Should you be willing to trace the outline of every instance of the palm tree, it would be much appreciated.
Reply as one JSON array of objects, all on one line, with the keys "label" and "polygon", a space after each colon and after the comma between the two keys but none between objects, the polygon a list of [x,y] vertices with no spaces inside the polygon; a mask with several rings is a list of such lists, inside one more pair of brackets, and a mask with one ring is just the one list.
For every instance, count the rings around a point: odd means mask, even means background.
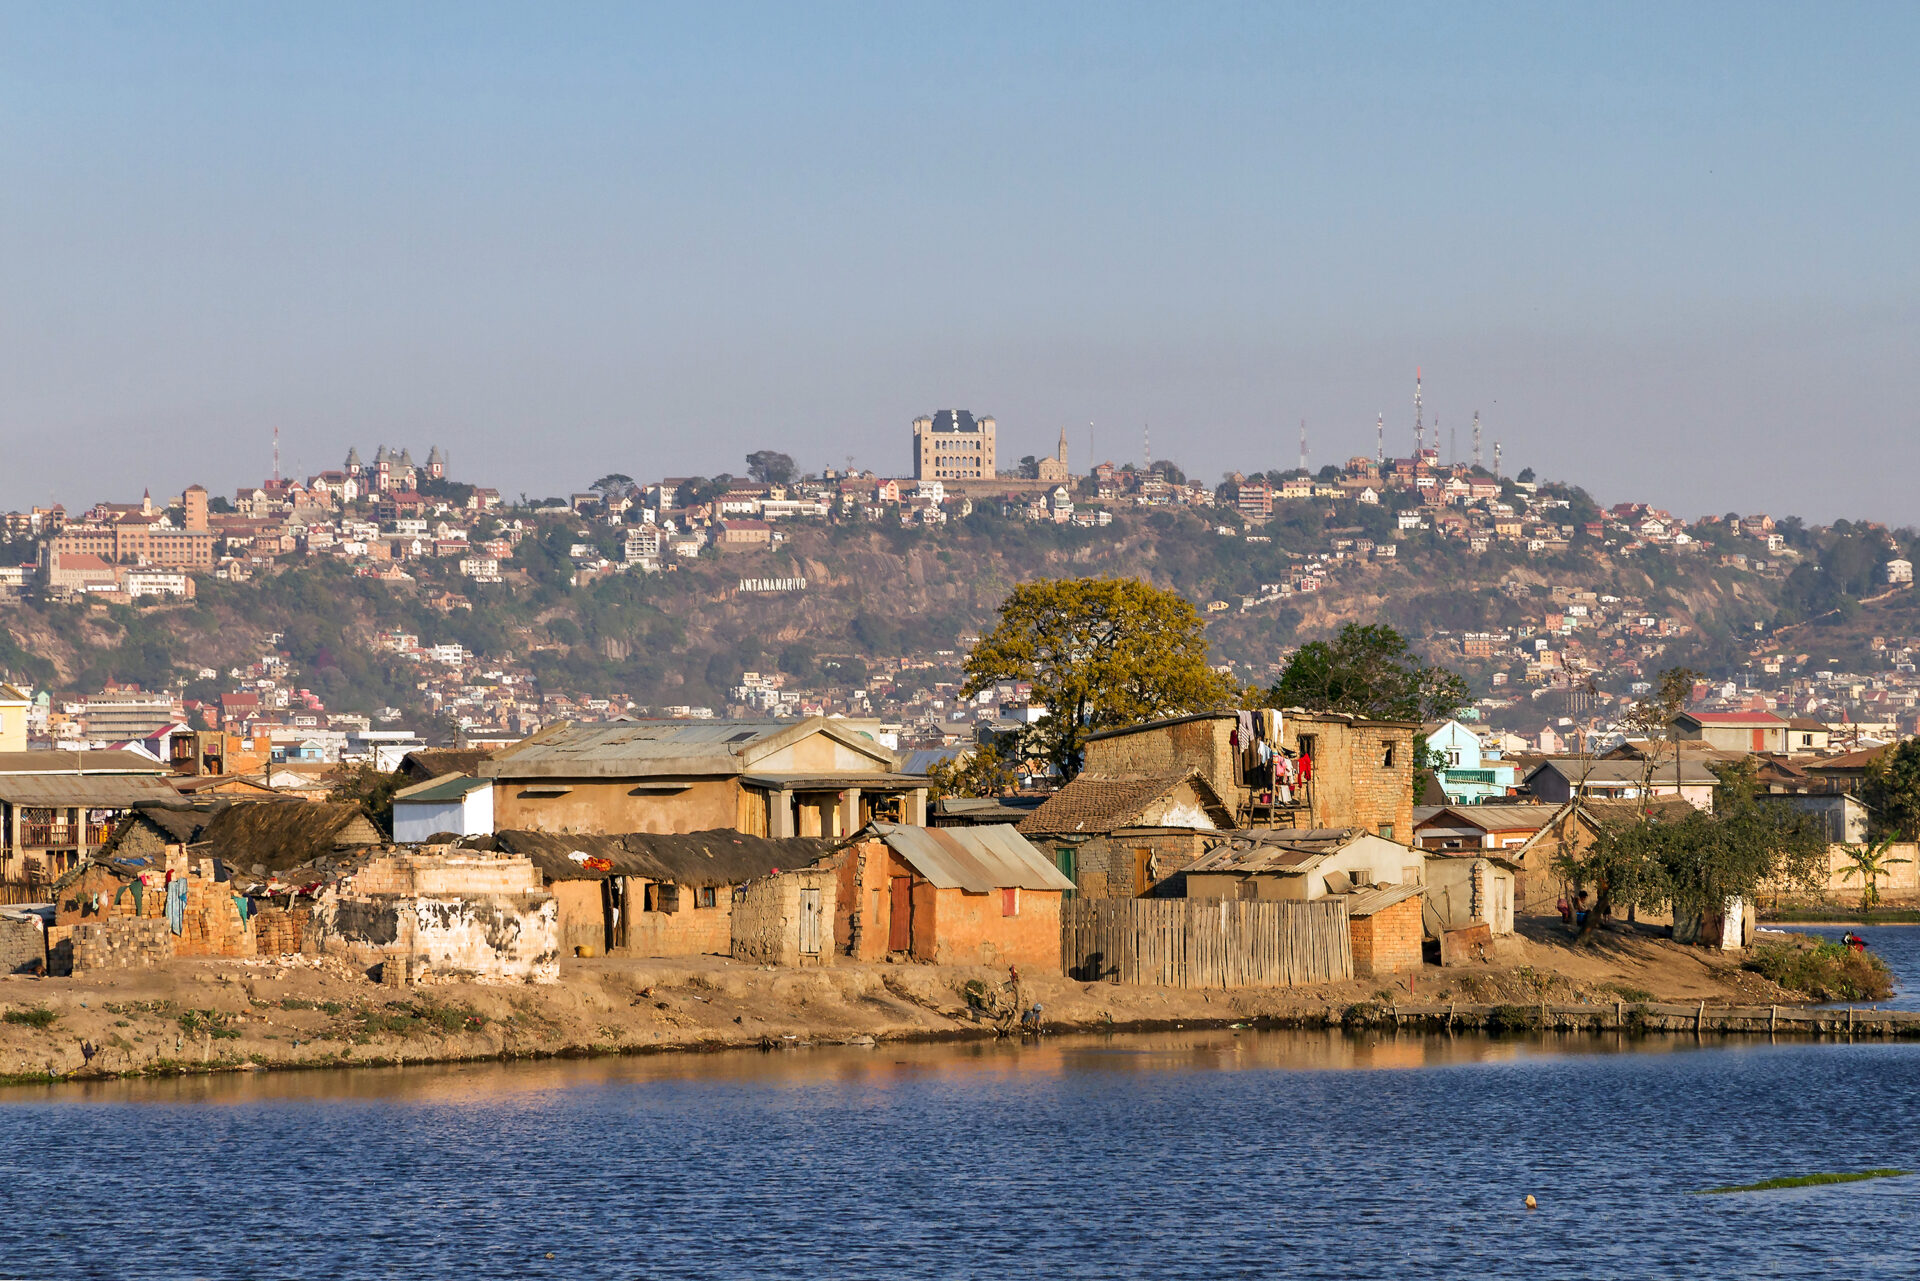
[{"label": "palm tree", "polygon": [[1849,864],[1841,869],[1842,879],[1857,876],[1863,882],[1861,905],[1862,914],[1870,912],[1879,900],[1877,881],[1892,865],[1910,863],[1911,859],[1886,857],[1895,839],[1895,834],[1888,834],[1875,843],[1867,845],[1849,845],[1842,848]]}]

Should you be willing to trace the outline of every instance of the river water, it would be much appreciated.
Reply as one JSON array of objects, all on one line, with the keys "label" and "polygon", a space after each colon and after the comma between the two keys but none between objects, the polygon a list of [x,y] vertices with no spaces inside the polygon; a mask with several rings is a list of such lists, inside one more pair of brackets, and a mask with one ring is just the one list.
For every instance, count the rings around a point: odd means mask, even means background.
[{"label": "river water", "polygon": [[[1850,932],[1856,933],[1866,940],[1870,951],[1879,956],[1892,972],[1895,983],[1895,995],[1888,1000],[1858,1004],[1890,1009],[1920,1010],[1920,925],[1847,926],[1843,925],[1794,925],[1767,927],[1814,935],[1837,942]],[[1767,935],[1761,934],[1758,941],[1764,945]]]},{"label": "river water", "polygon": [[1113,1277],[1911,1277],[1920,1271],[1920,1177],[1763,1193],[1698,1197],[1697,1189],[1790,1174],[1920,1164],[1920,1045],[1563,1037],[1504,1038],[1234,1031],[1048,1038],[1033,1044],[841,1047],[557,1063],[252,1075],[0,1090],[9,1182],[0,1228],[0,1275],[42,1277]]}]

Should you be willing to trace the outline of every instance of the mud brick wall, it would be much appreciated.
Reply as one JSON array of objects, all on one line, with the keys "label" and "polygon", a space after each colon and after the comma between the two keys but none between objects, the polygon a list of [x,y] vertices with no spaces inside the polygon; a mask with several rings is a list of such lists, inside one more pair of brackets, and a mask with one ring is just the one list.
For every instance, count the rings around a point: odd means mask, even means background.
[{"label": "mud brick wall", "polygon": [[164,919],[126,917],[80,924],[70,927],[70,965],[73,973],[112,968],[142,968],[162,964],[174,956],[174,940]]},{"label": "mud brick wall", "polygon": [[[811,869],[762,878],[747,885],[734,898],[731,911],[732,955],[737,959],[762,964],[797,965],[827,965],[833,963],[835,904],[838,876],[833,870]],[[802,890],[811,889],[820,892],[818,952],[804,954],[799,950]]]}]

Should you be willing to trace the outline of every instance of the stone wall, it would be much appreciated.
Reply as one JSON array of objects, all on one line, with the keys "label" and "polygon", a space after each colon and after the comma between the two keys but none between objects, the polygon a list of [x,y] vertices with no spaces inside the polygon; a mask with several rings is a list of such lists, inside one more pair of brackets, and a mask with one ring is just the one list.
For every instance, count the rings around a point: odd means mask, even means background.
[{"label": "stone wall", "polygon": [[[831,965],[834,957],[834,928],[838,875],[831,869],[816,868],[789,872],[758,879],[734,890],[731,914],[732,954],[736,959],[762,964],[797,965]],[[806,890],[819,894],[818,931],[813,952],[801,951],[801,923],[803,894]]]},{"label": "stone wall", "polygon": [[23,913],[17,916],[0,916],[0,974],[32,973],[46,964],[48,958],[46,928],[39,918],[30,914]]},{"label": "stone wall", "polygon": [[1416,895],[1365,917],[1350,918],[1349,927],[1354,972],[1356,976],[1378,976],[1419,970],[1423,963],[1423,933],[1420,897]]}]

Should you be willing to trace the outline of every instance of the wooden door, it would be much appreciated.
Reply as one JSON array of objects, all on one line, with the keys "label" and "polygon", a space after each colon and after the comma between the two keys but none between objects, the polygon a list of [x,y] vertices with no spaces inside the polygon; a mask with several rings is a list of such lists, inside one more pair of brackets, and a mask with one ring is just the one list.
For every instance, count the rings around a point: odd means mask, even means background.
[{"label": "wooden door", "polygon": [[1147,849],[1134,849],[1134,895],[1138,897],[1146,894],[1151,886],[1151,851]]},{"label": "wooden door", "polygon": [[889,952],[904,952],[909,950],[911,945],[911,877],[893,877],[891,883],[891,909],[889,927]]},{"label": "wooden door", "polygon": [[801,889],[800,894],[800,907],[798,937],[799,952],[804,955],[818,955],[821,951],[822,920],[821,891],[817,889]]}]

